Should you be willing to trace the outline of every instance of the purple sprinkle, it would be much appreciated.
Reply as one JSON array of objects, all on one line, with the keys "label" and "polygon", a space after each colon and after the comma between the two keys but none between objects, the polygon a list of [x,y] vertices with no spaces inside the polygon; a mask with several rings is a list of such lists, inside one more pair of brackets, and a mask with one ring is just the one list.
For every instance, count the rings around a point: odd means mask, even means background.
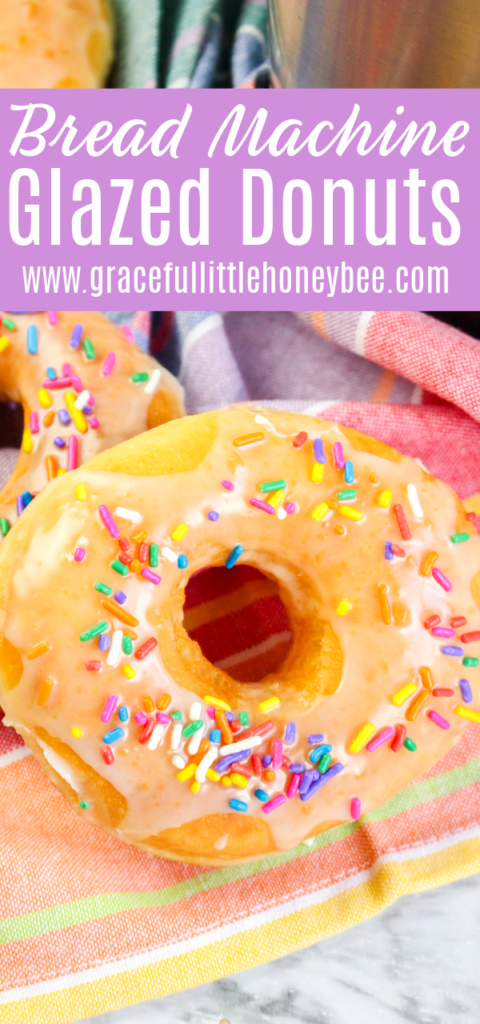
[{"label": "purple sprinkle", "polygon": [[59,436],[54,438],[54,443],[57,448],[61,449],[65,447],[66,443],[65,440],[61,437]]},{"label": "purple sprinkle", "polygon": [[25,508],[25,504],[22,496],[20,494],[16,499],[16,506],[17,516],[20,516],[22,512],[23,512]]},{"label": "purple sprinkle", "polygon": [[289,722],[286,727],[284,741],[286,744],[290,744],[294,743],[296,736],[296,726],[295,722]]},{"label": "purple sprinkle", "polygon": [[275,514],[275,510],[272,506],[265,502],[259,499],[255,498],[250,498],[249,503],[253,506],[270,514]]},{"label": "purple sprinkle", "polygon": [[305,771],[305,765],[304,765],[300,763],[296,763],[290,765],[289,771],[294,774],[303,774]]},{"label": "purple sprinkle", "polygon": [[150,569],[146,567],[141,571],[142,578],[143,577],[157,586],[161,581],[161,577],[159,576]]},{"label": "purple sprinkle", "polygon": [[317,463],[324,464],[326,460],[323,448],[323,442],[321,438],[316,438],[313,443],[313,449],[315,458]]},{"label": "purple sprinkle", "polygon": [[287,502],[284,507],[286,512],[286,513],[290,515],[295,513],[296,509],[295,508],[295,504],[291,502]]},{"label": "purple sprinkle", "polygon": [[73,328],[70,340],[70,347],[74,349],[78,348],[80,343],[82,331],[83,331],[83,326],[77,323]]},{"label": "purple sprinkle", "polygon": [[311,783],[306,793],[301,793],[300,798],[303,801],[309,799],[328,781],[344,769],[344,766],[338,762],[332,766],[322,775]]},{"label": "purple sprinkle", "polygon": [[384,553],[385,559],[389,560],[393,560],[394,556],[392,549],[392,542],[387,541],[386,543],[385,541],[385,551]]},{"label": "purple sprinkle", "polygon": [[301,795],[305,795],[309,789],[311,785],[321,777],[319,772],[315,769],[305,770],[300,783],[299,792]]},{"label": "purple sprinkle", "polygon": [[114,594],[114,600],[121,605],[125,603],[127,599],[127,595],[121,591],[119,591]]},{"label": "purple sprinkle", "polygon": [[271,765],[272,761],[272,756],[268,754],[262,758],[262,763],[264,768],[267,769]]},{"label": "purple sprinkle", "polygon": [[250,749],[228,754],[224,757],[216,764],[215,769],[220,774],[226,771],[232,763],[240,762],[249,758],[251,753]]},{"label": "purple sprinkle", "polygon": [[226,711],[225,714],[226,720],[229,722],[234,721],[235,717],[235,716],[234,712],[230,711]]},{"label": "purple sprinkle", "polygon": [[452,585],[443,573],[437,568],[432,569],[432,575],[439,584],[444,590],[448,592],[452,590]]},{"label": "purple sprinkle", "polygon": [[118,697],[114,695],[107,698],[104,708],[100,717],[101,722],[109,722],[116,708]]},{"label": "purple sprinkle", "polygon": [[333,444],[333,457],[335,465],[337,469],[343,469],[345,464],[342,445],[339,441]]},{"label": "purple sprinkle", "polygon": [[219,518],[219,513],[215,511],[210,511],[208,514],[208,519],[213,522],[216,522]]},{"label": "purple sprinkle", "polygon": [[99,635],[98,647],[100,651],[105,651],[109,649],[110,645],[110,638],[106,633]]},{"label": "purple sprinkle", "polygon": [[170,724],[171,720],[170,716],[164,714],[160,712],[159,711],[156,715],[156,719],[157,723],[161,724],[166,725]]},{"label": "purple sprinkle", "polygon": [[83,547],[79,547],[75,550],[74,557],[75,561],[79,562],[83,561],[86,555],[86,551]]},{"label": "purple sprinkle", "polygon": [[310,744],[316,744],[321,743],[324,739],[324,735],[322,734],[310,734],[307,741]]},{"label": "purple sprinkle", "polygon": [[140,711],[135,714],[134,717],[138,725],[145,725],[147,721],[147,716],[144,712]]},{"label": "purple sprinkle", "polygon": [[111,536],[115,539],[120,537],[120,531],[115,523],[111,514],[107,506],[102,504],[100,505],[98,510],[101,518],[104,524]]},{"label": "purple sprinkle", "polygon": [[231,482],[226,480],[222,480],[221,483],[224,488],[229,491],[233,491],[234,490],[234,486]]},{"label": "purple sprinkle", "polygon": [[445,637],[449,638],[455,636],[455,630],[451,628],[445,627],[436,627],[431,630],[433,636]]},{"label": "purple sprinkle", "polygon": [[472,697],[472,692],[471,687],[467,679],[460,679],[459,684],[462,698],[465,703],[471,703],[473,698]]},{"label": "purple sprinkle", "polygon": [[427,713],[431,721],[444,730],[448,730],[450,727],[450,723],[440,715],[434,710],[429,710]]},{"label": "purple sprinkle", "polygon": [[87,405],[84,406],[82,412],[83,410],[84,415],[88,416],[92,413],[93,409],[93,407],[92,406],[87,404]]},{"label": "purple sprinkle", "polygon": [[460,647],[447,645],[441,648],[442,653],[446,655],[459,657],[463,656],[464,650]]},{"label": "purple sprinkle", "polygon": [[67,410],[63,409],[59,409],[57,414],[60,421],[63,425],[68,425],[71,421],[70,415]]}]

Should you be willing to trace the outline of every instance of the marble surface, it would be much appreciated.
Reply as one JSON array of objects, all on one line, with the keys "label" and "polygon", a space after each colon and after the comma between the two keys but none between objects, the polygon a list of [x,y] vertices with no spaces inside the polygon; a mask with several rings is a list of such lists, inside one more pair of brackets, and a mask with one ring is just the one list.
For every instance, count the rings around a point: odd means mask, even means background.
[{"label": "marble surface", "polygon": [[237,974],[223,980],[130,1008],[91,1018],[91,1024],[265,1024],[441,1024],[478,1024],[480,1017],[480,975],[478,955],[480,948],[480,875],[418,896],[405,897],[378,916],[348,931],[272,963]]}]

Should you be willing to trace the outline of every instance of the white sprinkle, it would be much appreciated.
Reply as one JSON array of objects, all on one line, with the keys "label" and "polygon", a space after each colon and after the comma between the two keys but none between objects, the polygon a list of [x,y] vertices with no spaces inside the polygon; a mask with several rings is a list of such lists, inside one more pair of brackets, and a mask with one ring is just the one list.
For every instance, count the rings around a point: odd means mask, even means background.
[{"label": "white sprinkle", "polygon": [[154,392],[160,380],[161,376],[161,368],[156,368],[150,376],[150,378],[145,386],[145,393],[150,394]]},{"label": "white sprinkle", "polygon": [[201,783],[205,782],[207,771],[218,757],[218,747],[213,744],[206,753],[197,768],[195,775],[195,780]]},{"label": "white sprinkle", "polygon": [[192,736],[189,743],[188,748],[188,752],[190,755],[194,755],[198,752],[202,736],[205,729],[205,723]]},{"label": "white sprinkle", "polygon": [[142,516],[139,512],[127,509],[123,507],[117,507],[115,511],[115,515],[119,517],[127,520],[132,522],[136,524],[140,523]]},{"label": "white sprinkle", "polygon": [[183,726],[181,721],[176,721],[173,727],[171,737],[170,745],[170,749],[176,751],[179,749],[181,743]]},{"label": "white sprinkle", "polygon": [[276,514],[278,518],[282,520],[286,518],[287,514],[285,510],[282,506],[279,506],[276,511]]},{"label": "white sprinkle", "polygon": [[122,650],[123,631],[119,629],[118,630],[114,630],[111,643],[106,660],[106,664],[109,666],[115,667],[117,664],[121,654]]},{"label": "white sprinkle", "polygon": [[90,394],[88,390],[82,390],[79,394],[74,404],[74,408],[81,411],[83,410],[85,406],[89,404],[90,398]]},{"label": "white sprinkle", "polygon": [[177,563],[178,555],[169,548],[165,546],[160,549],[161,556],[165,558],[172,563]]},{"label": "white sprinkle", "polygon": [[184,768],[186,763],[185,759],[180,756],[181,755],[175,754],[172,758],[172,763],[176,768],[180,770]]},{"label": "white sprinkle", "polygon": [[227,832],[217,839],[213,844],[214,848],[218,850],[223,850],[227,846],[229,835]]},{"label": "white sprinkle", "polygon": [[411,510],[415,518],[422,519],[424,515],[422,507],[420,503],[416,486],[414,484],[410,483],[407,488],[407,492]]},{"label": "white sprinkle", "polygon": [[164,726],[158,722],[154,727],[152,733],[148,742],[147,747],[150,750],[155,750],[163,736],[164,730]]},{"label": "white sprinkle", "polygon": [[220,748],[220,755],[224,756],[225,755],[252,748],[260,745],[264,741],[264,737],[255,735],[249,737],[230,744],[224,745]]},{"label": "white sprinkle", "polygon": [[189,717],[190,721],[198,720],[201,716],[201,703],[196,701],[191,704],[189,711]]}]

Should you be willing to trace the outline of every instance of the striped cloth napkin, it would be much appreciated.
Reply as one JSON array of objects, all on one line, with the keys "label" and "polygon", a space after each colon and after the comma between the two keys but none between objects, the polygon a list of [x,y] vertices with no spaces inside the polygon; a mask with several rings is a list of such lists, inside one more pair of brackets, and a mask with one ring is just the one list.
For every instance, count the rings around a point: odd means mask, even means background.
[{"label": "striped cloth napkin", "polygon": [[[250,864],[212,869],[151,858],[82,823],[46,778],[13,729],[0,726],[0,1018],[3,1024],[62,1024],[212,980],[289,953],[374,915],[405,893],[417,892],[475,873],[480,867],[480,728],[472,724],[458,745],[433,769],[365,818],[336,828],[287,852]],[[480,347],[476,341],[422,314],[380,312],[294,315],[264,314],[178,314],[175,337],[164,347],[162,358],[172,365],[179,359],[190,411],[251,399],[320,415],[366,430],[424,462],[427,468],[454,485],[464,499],[480,490],[478,381],[480,373]],[[195,578],[187,596],[186,625],[211,658],[246,678],[279,653],[288,628],[275,593],[264,586],[264,578],[241,567],[229,589],[206,573]],[[224,643],[232,615],[243,639]],[[466,501],[476,522],[477,498]],[[211,617],[201,614],[210,601]]]}]

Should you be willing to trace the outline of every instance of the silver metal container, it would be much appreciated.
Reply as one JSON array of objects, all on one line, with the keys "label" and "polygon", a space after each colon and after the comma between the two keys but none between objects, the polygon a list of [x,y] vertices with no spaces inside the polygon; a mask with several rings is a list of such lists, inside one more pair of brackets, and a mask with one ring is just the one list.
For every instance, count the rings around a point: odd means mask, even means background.
[{"label": "silver metal container", "polygon": [[270,0],[271,52],[274,73],[280,85],[286,87],[346,88],[480,88],[480,0]]}]

